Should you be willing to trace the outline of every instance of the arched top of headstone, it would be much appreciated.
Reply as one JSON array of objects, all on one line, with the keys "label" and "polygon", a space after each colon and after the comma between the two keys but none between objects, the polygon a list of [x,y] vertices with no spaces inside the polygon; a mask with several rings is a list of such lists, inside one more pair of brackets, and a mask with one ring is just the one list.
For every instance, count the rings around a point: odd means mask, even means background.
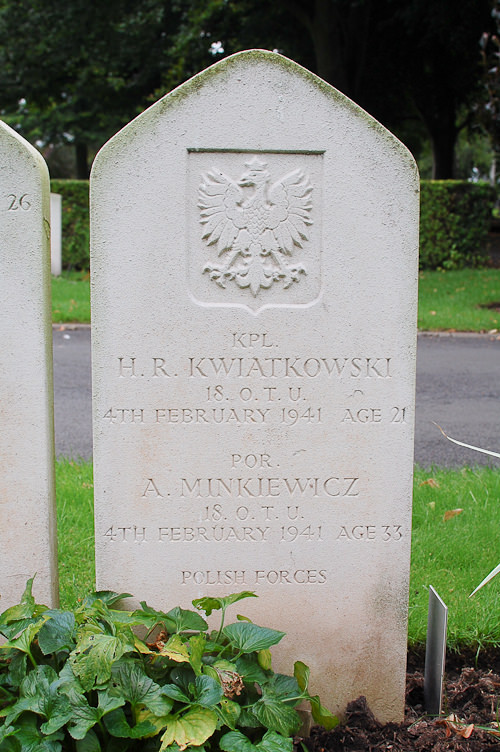
[{"label": "arched top of headstone", "polygon": [[12,128],[2,121],[0,121],[0,143],[3,144],[3,159],[6,160],[8,165],[23,158],[26,163],[31,163],[38,172],[42,181],[49,181],[49,172],[45,161],[40,153],[25,139]]},{"label": "arched top of headstone", "polygon": [[[114,150],[125,138],[127,143],[153,124],[159,116],[168,118],[185,105],[196,107],[196,102],[203,100],[217,90],[222,97],[231,80],[241,87],[251,90],[247,111],[241,113],[248,129],[252,129],[252,109],[256,106],[255,95],[279,116],[280,106],[292,79],[302,83],[302,93],[320,94],[331,111],[343,112],[363,126],[365,131],[372,134],[372,139],[386,141],[386,148],[392,149],[411,171],[414,179],[418,183],[418,173],[414,159],[408,149],[384,126],[344,94],[318,76],[282,54],[260,49],[252,49],[236,53],[221,60],[197,74],[165,95],[121,130],[103,147],[94,164],[96,169],[109,149]],[[297,103],[297,115],[307,118],[310,122],[317,122],[318,112],[302,100]],[[237,104],[228,97],[226,101],[227,108],[235,117]],[[214,105],[213,116],[213,129],[217,128],[218,112]],[[257,87],[252,87],[252,82],[259,82]]]}]

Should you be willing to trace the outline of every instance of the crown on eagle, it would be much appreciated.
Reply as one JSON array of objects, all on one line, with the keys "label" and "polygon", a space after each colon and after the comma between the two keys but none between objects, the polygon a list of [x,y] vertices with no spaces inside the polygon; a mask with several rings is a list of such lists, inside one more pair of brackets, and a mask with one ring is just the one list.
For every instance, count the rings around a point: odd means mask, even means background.
[{"label": "crown on eagle", "polygon": [[267,162],[262,161],[255,156],[249,161],[245,162],[245,166],[250,169],[257,171],[261,171],[265,170],[267,166]]}]

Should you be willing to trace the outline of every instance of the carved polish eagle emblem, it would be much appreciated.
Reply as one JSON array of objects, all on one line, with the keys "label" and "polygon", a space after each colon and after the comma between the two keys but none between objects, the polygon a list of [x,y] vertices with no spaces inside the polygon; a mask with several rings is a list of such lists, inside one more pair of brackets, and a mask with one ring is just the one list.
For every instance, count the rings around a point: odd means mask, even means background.
[{"label": "carved polish eagle emblem", "polygon": [[288,263],[288,259],[297,248],[301,249],[308,238],[308,227],[312,224],[311,215],[312,204],[311,200],[312,186],[308,176],[300,169],[295,169],[271,184],[271,176],[266,163],[255,157],[244,164],[246,169],[237,181],[215,168],[202,175],[202,181],[199,190],[200,221],[203,227],[202,237],[209,246],[215,246],[221,263],[207,263],[203,269],[218,286],[225,288],[228,281],[233,281],[241,288],[248,288],[255,297],[261,288],[269,288],[275,282],[281,282],[285,289],[298,282],[307,271],[302,264]]}]

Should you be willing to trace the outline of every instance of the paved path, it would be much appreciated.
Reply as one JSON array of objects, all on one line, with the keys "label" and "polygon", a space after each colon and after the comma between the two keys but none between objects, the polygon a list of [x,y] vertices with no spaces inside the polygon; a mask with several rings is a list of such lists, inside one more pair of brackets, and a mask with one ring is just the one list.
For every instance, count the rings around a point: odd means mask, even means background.
[{"label": "paved path", "polygon": [[91,390],[90,327],[61,330],[53,328],[54,378],[54,404],[56,447],[56,455],[88,459],[92,456]]},{"label": "paved path", "polygon": [[[431,421],[437,422],[454,438],[495,451],[500,451],[500,340],[496,336],[480,335],[438,335],[422,334],[418,338],[415,461],[426,467],[435,464],[445,466],[460,466],[464,464],[489,463],[500,468],[500,460],[489,459],[484,455],[457,447],[444,439]],[[90,328],[54,330],[56,455],[90,458],[92,453],[90,355]]]},{"label": "paved path", "polygon": [[422,334],[418,338],[417,365],[415,461],[426,467],[432,464],[447,466],[458,466],[466,464],[489,464],[500,468],[500,461],[455,445],[445,440],[431,421],[440,424],[450,436],[463,442],[494,451],[500,452],[500,339],[483,335],[436,335]]}]

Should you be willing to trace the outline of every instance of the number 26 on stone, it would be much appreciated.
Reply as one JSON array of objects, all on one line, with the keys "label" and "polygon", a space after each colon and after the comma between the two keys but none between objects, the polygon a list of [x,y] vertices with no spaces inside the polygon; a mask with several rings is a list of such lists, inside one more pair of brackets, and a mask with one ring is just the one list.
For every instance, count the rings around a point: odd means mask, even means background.
[{"label": "number 26 on stone", "polygon": [[8,203],[7,210],[10,211],[22,210],[27,211],[31,208],[31,202],[28,194],[23,194],[19,196],[15,194],[9,194],[6,196]]}]

